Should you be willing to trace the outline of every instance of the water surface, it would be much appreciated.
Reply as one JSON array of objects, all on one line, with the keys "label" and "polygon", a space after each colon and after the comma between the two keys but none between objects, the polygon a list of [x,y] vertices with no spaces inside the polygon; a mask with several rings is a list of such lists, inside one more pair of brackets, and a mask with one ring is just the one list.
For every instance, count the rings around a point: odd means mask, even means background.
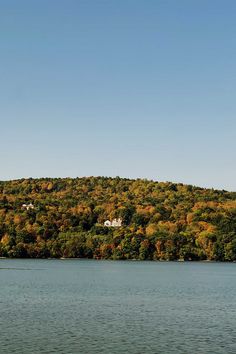
[{"label": "water surface", "polygon": [[236,354],[236,264],[212,263],[200,263],[156,262],[72,260],[0,260],[0,353],[59,353],[104,353],[108,354],[117,353],[198,354],[223,354]]}]

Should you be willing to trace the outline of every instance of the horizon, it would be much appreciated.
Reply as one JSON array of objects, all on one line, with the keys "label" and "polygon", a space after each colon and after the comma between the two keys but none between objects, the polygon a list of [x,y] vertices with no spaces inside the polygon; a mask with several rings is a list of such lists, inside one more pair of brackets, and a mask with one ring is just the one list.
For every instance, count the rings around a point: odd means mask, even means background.
[{"label": "horizon", "polygon": [[1,170],[0,180],[4,181],[25,178],[42,178],[46,176],[95,176],[106,176],[180,183],[219,190],[236,191],[236,167],[234,163],[236,147],[236,111],[235,100],[236,78],[234,74],[236,67],[236,26],[235,19],[236,3],[232,0],[223,1],[200,0],[196,2],[168,0],[164,1],[124,0],[119,1],[93,0],[49,1],[33,2],[29,0],[3,0],[0,6],[1,50],[0,120],[1,124],[0,157]]},{"label": "horizon", "polygon": [[44,179],[48,180],[53,179],[78,179],[95,178],[99,178],[116,179],[116,178],[133,181],[139,180],[144,181],[158,183],[163,183],[165,184],[170,183],[178,185],[192,186],[193,187],[209,190],[215,190],[232,193],[236,192],[236,191],[232,190],[218,189],[219,188],[208,187],[187,183],[172,181],[167,180],[165,181],[153,179],[150,179],[143,177],[132,178],[123,176],[115,176],[91,175],[89,176],[74,176],[76,177],[67,176],[59,177],[61,176],[53,177],[48,176],[34,177],[24,177],[13,179],[0,180],[0,182],[12,182],[24,180],[37,180]]}]

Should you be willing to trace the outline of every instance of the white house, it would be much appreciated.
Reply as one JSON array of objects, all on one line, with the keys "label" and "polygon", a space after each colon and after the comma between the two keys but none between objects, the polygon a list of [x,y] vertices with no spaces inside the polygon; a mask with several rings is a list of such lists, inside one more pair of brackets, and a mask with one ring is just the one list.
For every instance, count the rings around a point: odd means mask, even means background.
[{"label": "white house", "polygon": [[122,225],[122,219],[120,218],[116,219],[115,217],[115,219],[111,220],[113,221],[107,220],[104,222],[104,226],[109,227],[121,227]]},{"label": "white house", "polygon": [[34,205],[31,203],[27,204],[23,204],[22,207],[22,208],[27,210],[34,209]]}]

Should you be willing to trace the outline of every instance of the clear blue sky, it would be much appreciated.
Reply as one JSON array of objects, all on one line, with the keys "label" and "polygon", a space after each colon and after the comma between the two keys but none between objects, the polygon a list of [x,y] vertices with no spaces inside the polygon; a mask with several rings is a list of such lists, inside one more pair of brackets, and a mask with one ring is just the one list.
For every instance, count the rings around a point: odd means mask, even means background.
[{"label": "clear blue sky", "polygon": [[26,177],[50,177],[105,175],[135,178],[139,177],[163,181],[180,182],[221,189],[236,190],[236,0],[23,0],[0,0],[0,168],[0,179],[5,180]]}]

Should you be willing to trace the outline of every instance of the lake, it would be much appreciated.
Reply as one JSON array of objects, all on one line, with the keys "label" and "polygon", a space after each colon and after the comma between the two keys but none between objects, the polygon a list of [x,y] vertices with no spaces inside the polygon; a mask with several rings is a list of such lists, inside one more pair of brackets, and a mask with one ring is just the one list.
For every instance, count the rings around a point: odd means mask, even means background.
[{"label": "lake", "polygon": [[199,354],[236,353],[236,264],[230,263],[176,262],[107,261],[83,260],[18,260],[0,259],[0,353],[73,353],[122,353]]}]

